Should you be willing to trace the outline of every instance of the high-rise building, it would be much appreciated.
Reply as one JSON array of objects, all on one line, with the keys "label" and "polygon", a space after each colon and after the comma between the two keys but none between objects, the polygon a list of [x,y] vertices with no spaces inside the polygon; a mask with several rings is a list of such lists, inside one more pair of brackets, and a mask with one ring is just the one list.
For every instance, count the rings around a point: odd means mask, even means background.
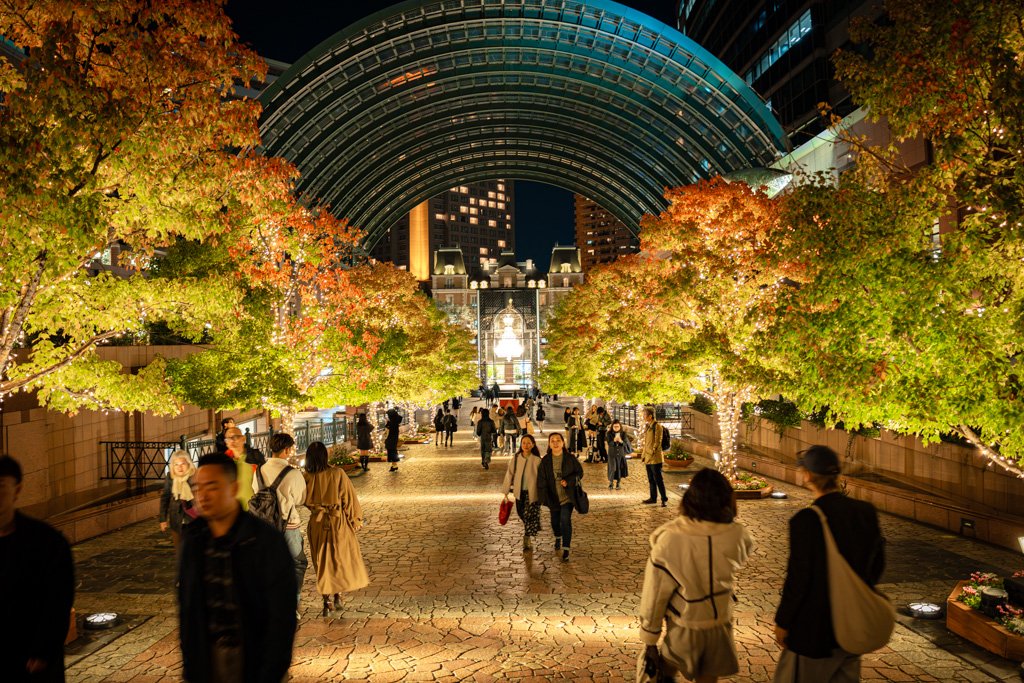
[{"label": "high-rise building", "polygon": [[431,271],[431,258],[437,249],[462,248],[466,267],[472,269],[488,263],[497,263],[501,253],[515,250],[515,223],[513,182],[508,180],[492,180],[454,187],[418,205],[407,216],[390,228],[386,234],[371,250],[372,257],[409,269],[421,280],[429,279]]},{"label": "high-rise building", "polygon": [[623,223],[612,214],[595,202],[578,194],[574,194],[576,245],[580,254],[583,271],[588,272],[598,264],[611,262],[623,255],[638,251],[638,240]]},{"label": "high-rise building", "polygon": [[836,81],[830,57],[839,48],[849,46],[848,28],[850,17],[880,12],[872,0],[687,0],[677,0],[678,28],[724,62],[731,69],[753,87],[786,130],[793,148],[798,147],[828,127],[819,112],[818,103],[828,103],[839,116],[846,116],[856,108],[847,91]]}]

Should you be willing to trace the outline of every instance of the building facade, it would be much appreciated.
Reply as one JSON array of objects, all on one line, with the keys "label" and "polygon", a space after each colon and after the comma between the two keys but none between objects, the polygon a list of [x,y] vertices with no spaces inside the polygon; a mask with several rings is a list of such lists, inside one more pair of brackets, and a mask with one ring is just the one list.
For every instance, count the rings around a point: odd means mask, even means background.
[{"label": "building facade", "polygon": [[845,88],[836,81],[830,57],[837,49],[849,46],[848,28],[851,17],[878,14],[877,3],[865,0],[679,0],[677,4],[678,28],[712,53],[749,84],[762,98],[781,123],[794,149],[824,130],[827,124],[820,115],[818,103],[828,103],[839,116],[845,116],[857,109]]},{"label": "building facade", "polygon": [[546,349],[545,324],[556,305],[576,286],[583,283],[584,275],[577,247],[555,246],[546,274],[530,259],[519,263],[513,251],[503,251],[493,263],[489,258],[477,268],[468,267],[462,248],[445,248],[435,251],[430,279],[432,296],[439,307],[453,320],[476,334],[480,384],[489,387],[496,384],[503,390],[523,390],[537,386],[536,374]]},{"label": "building facade", "polygon": [[576,246],[580,254],[583,272],[587,273],[598,264],[612,262],[624,254],[633,253],[639,250],[639,240],[622,222],[596,202],[578,194],[574,194],[574,203]]},{"label": "building facade", "polygon": [[373,246],[370,253],[377,260],[390,262],[411,271],[421,280],[428,280],[432,274],[428,257],[439,249],[458,248],[463,250],[465,262],[471,269],[496,264],[502,252],[515,250],[514,186],[512,181],[495,180],[457,186],[420,204],[387,231],[384,237]]}]

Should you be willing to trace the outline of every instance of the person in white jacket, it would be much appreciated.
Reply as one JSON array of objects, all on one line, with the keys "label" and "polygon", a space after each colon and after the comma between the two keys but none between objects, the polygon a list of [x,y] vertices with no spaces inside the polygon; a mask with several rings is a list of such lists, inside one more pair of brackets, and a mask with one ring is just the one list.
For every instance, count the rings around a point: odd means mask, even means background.
[{"label": "person in white jacket", "polygon": [[[306,483],[301,471],[295,467],[284,476],[277,489],[277,496],[282,516],[286,521],[284,537],[295,563],[298,592],[296,605],[300,601],[303,582],[308,563],[304,550],[298,506],[304,505],[306,497]],[[295,443],[292,436],[284,432],[273,435],[268,444],[273,456],[257,470],[260,476],[253,476],[252,483],[253,494],[260,491],[260,478],[268,488],[289,465],[288,461],[293,452]]]},{"label": "person in white jacket", "polygon": [[[664,675],[673,676],[677,670],[687,679],[702,683],[714,683],[721,677],[736,674],[739,670],[732,625],[734,581],[735,572],[746,562],[753,548],[752,537],[742,525],[734,521],[736,514],[735,495],[729,482],[721,473],[706,467],[693,477],[682,501],[680,516],[653,531],[650,540],[652,549],[646,567],[641,604],[641,639],[647,646],[647,658],[658,663]],[[664,642],[659,654],[657,644],[662,634],[664,621],[666,626]]]},{"label": "person in white jacket", "polygon": [[502,489],[504,495],[512,494],[516,500],[517,513],[524,525],[524,537],[523,552],[532,550],[532,540],[540,529],[540,509],[541,505],[537,487],[538,469],[541,461],[541,457],[533,436],[528,434],[523,436],[518,453],[509,462]]}]

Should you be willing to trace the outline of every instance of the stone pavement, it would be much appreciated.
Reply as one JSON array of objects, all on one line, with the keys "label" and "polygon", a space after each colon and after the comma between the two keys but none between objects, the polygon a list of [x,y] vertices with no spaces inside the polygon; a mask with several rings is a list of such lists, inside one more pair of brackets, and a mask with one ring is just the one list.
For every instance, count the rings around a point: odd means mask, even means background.
[{"label": "stone pavement", "polygon": [[[648,494],[644,470],[634,462],[620,492],[608,490],[603,465],[585,465],[584,485],[592,499],[590,515],[575,515],[572,560],[565,564],[554,550],[546,513],[536,550],[525,554],[521,551],[521,525],[515,514],[504,528],[497,523],[497,510],[507,458],[496,456],[489,471],[482,470],[467,419],[472,402],[466,402],[454,449],[411,445],[397,475],[387,472],[387,463],[374,463],[369,474],[352,477],[367,519],[359,541],[373,582],[365,589],[346,596],[344,609],[332,618],[321,618],[311,569],[307,575],[291,674],[294,681],[483,681],[514,679],[529,683],[554,680],[607,681],[633,680],[639,650],[637,610],[650,532],[676,514],[677,487],[692,474],[666,474],[673,502],[669,509],[638,504]],[[75,602],[79,614],[111,609],[122,614],[124,624],[100,635],[81,638],[68,648],[69,682],[180,680],[172,550],[153,519],[80,544],[74,550],[80,585]],[[785,572],[788,519],[811,499],[804,490],[774,482],[790,499],[740,502],[740,520],[750,528],[758,548],[738,577],[737,638],[742,670],[733,681],[770,681],[778,653],[772,634],[772,618]],[[980,569],[1006,575],[1022,567],[1018,554],[889,516],[882,516],[888,563],[881,588],[901,606],[917,598],[943,603],[955,582]],[[1018,680],[1015,667],[946,632],[941,622],[919,622],[903,616],[888,648],[864,658],[863,678],[894,681],[975,681]],[[561,416],[562,405],[549,408],[549,416]]]}]

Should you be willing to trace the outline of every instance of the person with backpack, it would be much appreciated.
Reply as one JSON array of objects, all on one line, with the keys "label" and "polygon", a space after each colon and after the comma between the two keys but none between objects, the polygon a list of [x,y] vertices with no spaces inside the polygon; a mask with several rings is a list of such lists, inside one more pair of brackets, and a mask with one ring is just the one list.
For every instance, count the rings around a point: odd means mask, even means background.
[{"label": "person with backpack", "polygon": [[655,418],[655,411],[653,407],[646,407],[642,410],[646,427],[642,437],[643,445],[640,455],[640,460],[644,463],[649,484],[649,497],[641,502],[645,504],[656,504],[660,492],[663,507],[667,506],[667,495],[662,470],[664,461],[663,452],[668,449],[665,443],[668,439],[668,433]]},{"label": "person with backpack", "polygon": [[543,434],[543,428],[546,415],[542,404],[538,404],[536,408],[535,416],[535,420],[537,424],[539,433]]},{"label": "person with backpack", "polygon": [[327,448],[320,442],[312,442],[307,449],[305,463],[306,498],[304,503],[310,512],[307,533],[318,592],[323,598],[322,617],[330,616],[331,611],[342,609],[341,593],[361,589],[370,583],[356,534],[362,528],[362,511],[353,486],[343,469],[329,465]]},{"label": "person with backpack", "polygon": [[444,441],[445,447],[453,447],[453,435],[457,430],[457,418],[447,410],[443,419],[444,435],[445,433]]},{"label": "person with backpack", "polygon": [[435,431],[435,446],[441,445],[441,440],[444,433],[444,411],[442,407],[439,406],[433,420],[433,424]]},{"label": "person with backpack", "polygon": [[249,499],[249,512],[274,526],[283,532],[289,551],[293,557],[298,592],[296,599],[296,606],[301,598],[301,591],[308,562],[304,550],[297,506],[304,504],[306,497],[306,484],[300,471],[288,465],[288,461],[294,450],[295,443],[292,436],[284,432],[272,435],[268,444],[273,456],[257,469],[252,481],[253,496]]},{"label": "person with backpack", "polygon": [[[651,552],[646,566],[640,606],[640,638],[647,647],[645,658],[654,661],[662,676],[671,677],[678,671],[687,679],[703,683],[715,683],[719,677],[732,676],[740,671],[733,633],[733,615],[735,574],[751,555],[753,541],[747,530],[735,520],[737,509],[732,485],[721,473],[706,467],[693,477],[680,505],[679,516],[655,530],[650,537]],[[660,652],[657,646],[664,624],[667,628]]]},{"label": "person with backpack", "polygon": [[[829,578],[840,559],[830,555],[822,514],[827,524],[827,531],[842,559],[861,581],[860,590],[867,593],[866,599],[857,595],[856,578],[847,581],[840,594],[858,602],[881,598],[869,590],[880,578],[884,568],[884,539],[880,531],[876,509],[869,503],[848,498],[839,489],[840,463],[838,455],[827,446],[815,445],[805,451],[797,462],[798,471],[814,495],[813,506],[800,510],[790,521],[790,554],[780,602],[775,617],[775,636],[782,651],[774,679],[776,683],[826,683],[830,681],[860,681],[860,654],[870,651],[847,643],[847,647],[861,651],[856,654],[843,647],[843,634],[834,627],[833,611],[847,616],[854,611],[849,605],[833,605]],[[881,635],[876,648],[884,646],[886,633],[871,633],[887,629],[891,635],[893,621],[886,623],[854,624],[857,637]]]},{"label": "person with backpack", "polygon": [[521,433],[520,423],[513,408],[510,405],[505,411],[501,423],[501,430],[504,437],[503,449],[510,456],[517,451],[518,439]]},{"label": "person with backpack", "polygon": [[475,434],[480,440],[481,459],[483,469],[487,470],[492,456],[493,446],[493,438],[497,431],[496,425],[490,417],[488,409],[481,409],[480,413],[480,417],[476,425]]}]

